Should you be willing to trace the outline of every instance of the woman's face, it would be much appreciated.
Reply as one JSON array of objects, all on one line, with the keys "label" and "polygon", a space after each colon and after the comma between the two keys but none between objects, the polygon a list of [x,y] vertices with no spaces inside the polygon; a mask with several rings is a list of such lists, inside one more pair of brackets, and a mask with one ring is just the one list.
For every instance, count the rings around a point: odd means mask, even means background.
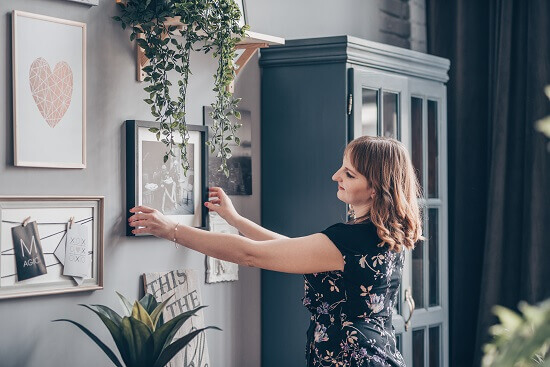
[{"label": "woman's face", "polygon": [[371,205],[374,194],[374,190],[369,185],[365,176],[361,175],[353,166],[350,161],[347,154],[346,154],[343,159],[342,167],[332,175],[332,180],[338,182],[338,188],[337,197],[342,201],[353,206],[356,213],[357,214],[367,211],[365,210]]}]

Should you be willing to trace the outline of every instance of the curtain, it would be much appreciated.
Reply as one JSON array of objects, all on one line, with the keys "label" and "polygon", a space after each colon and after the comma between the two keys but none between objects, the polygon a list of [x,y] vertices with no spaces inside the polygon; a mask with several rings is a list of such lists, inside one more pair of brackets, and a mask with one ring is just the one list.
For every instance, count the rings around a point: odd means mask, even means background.
[{"label": "curtain", "polygon": [[485,1],[427,0],[428,52],[451,60],[450,79],[448,84],[449,216],[450,366],[479,366],[482,355],[482,345],[489,340],[487,329],[496,322],[491,307],[497,303],[514,309],[521,300],[534,303],[550,297],[550,154],[547,150],[548,139],[534,129],[535,121],[550,113],[550,103],[543,93],[544,86],[550,83],[550,0],[489,0]]}]

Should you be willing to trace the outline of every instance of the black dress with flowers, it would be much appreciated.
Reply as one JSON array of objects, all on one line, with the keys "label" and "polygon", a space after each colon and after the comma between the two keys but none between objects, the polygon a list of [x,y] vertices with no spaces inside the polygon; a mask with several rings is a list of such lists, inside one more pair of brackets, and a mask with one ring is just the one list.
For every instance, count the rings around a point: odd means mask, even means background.
[{"label": "black dress with flowers", "polygon": [[380,240],[373,223],[368,220],[357,224],[337,223],[322,231],[333,242],[343,255],[345,263],[344,270],[309,274],[305,274],[305,295],[302,300],[312,315],[307,335],[306,358],[308,367],[343,366],[406,366],[397,348],[392,323],[392,308],[396,302],[397,290],[400,285],[404,260],[404,252],[397,253],[389,250],[387,246],[379,247]]}]

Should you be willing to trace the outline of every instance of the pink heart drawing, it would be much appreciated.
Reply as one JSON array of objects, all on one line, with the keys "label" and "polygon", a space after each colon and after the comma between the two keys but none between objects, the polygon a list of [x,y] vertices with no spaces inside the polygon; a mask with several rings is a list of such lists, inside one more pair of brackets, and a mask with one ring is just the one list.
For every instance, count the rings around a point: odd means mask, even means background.
[{"label": "pink heart drawing", "polygon": [[53,73],[47,61],[40,57],[33,61],[30,67],[29,76],[30,87],[35,102],[40,112],[50,127],[54,128],[62,118],[70,105],[72,96],[73,86],[73,73],[68,63],[64,61],[58,62],[55,66]]}]

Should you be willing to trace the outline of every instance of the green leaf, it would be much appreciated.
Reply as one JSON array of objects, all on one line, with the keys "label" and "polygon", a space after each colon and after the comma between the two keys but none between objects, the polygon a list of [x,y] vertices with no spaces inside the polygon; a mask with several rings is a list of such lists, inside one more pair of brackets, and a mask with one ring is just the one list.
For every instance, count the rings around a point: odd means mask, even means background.
[{"label": "green leaf", "polygon": [[82,325],[74,321],[66,319],[59,319],[55,320],[52,320],[52,322],[65,321],[73,324],[79,328],[97,344],[109,358],[113,362],[115,366],[119,367],[123,367],[123,366],[114,353],[111,349],[96,336],[92,332]]},{"label": "green leaf", "polygon": [[179,351],[189,344],[189,342],[202,332],[208,329],[222,330],[220,328],[212,326],[202,328],[194,331],[178,339],[171,344],[166,348],[163,351],[159,357],[155,362],[154,367],[162,367],[166,365]]},{"label": "green leaf", "polygon": [[139,302],[143,307],[149,315],[150,315],[153,310],[157,307],[158,303],[155,298],[152,294],[146,293],[139,301]]},{"label": "green leaf", "polygon": [[199,310],[207,306],[200,306],[195,309],[185,312],[173,318],[158,328],[153,335],[155,352],[153,353],[157,356],[171,343],[174,336],[182,325],[191,317],[196,314]]},{"label": "green leaf", "polygon": [[241,119],[241,113],[239,111],[235,111],[235,112],[234,116],[238,119]]},{"label": "green leaf", "polygon": [[[117,326],[120,326],[121,321],[122,317],[116,312],[107,306],[96,304],[90,305],[90,306],[82,304],[79,305],[82,306],[92,310],[93,311],[97,313],[98,312],[106,317],[110,320],[114,322]],[[94,308],[89,308],[92,307]]]},{"label": "green leaf", "polygon": [[154,329],[152,321],[149,314],[147,312],[140,302],[136,301],[135,302],[132,310],[132,314],[131,317],[141,321],[142,322],[152,331],[154,331]]},{"label": "green leaf", "polygon": [[162,312],[168,303],[174,295],[173,293],[172,295],[160,304],[157,305],[155,309],[151,312],[151,318],[154,326],[156,327],[159,320],[162,315]]},{"label": "green leaf", "polygon": [[91,306],[80,304],[80,306],[86,307],[97,315],[102,321],[105,325],[109,331],[115,343],[124,362],[128,364],[129,360],[129,356],[125,339],[122,333],[121,323],[122,321],[121,317],[115,312],[109,308],[105,306],[101,305],[95,305]]},{"label": "green leaf", "polygon": [[126,311],[125,314],[126,316],[130,316],[132,312],[132,305],[123,295],[118,292],[116,292],[119,297],[124,310]]},{"label": "green leaf", "polygon": [[142,366],[147,359],[151,358],[152,348],[152,342],[147,343],[152,333],[148,326],[139,320],[132,317],[124,317],[121,322],[123,335],[125,338],[129,353],[130,365],[135,366]]}]

